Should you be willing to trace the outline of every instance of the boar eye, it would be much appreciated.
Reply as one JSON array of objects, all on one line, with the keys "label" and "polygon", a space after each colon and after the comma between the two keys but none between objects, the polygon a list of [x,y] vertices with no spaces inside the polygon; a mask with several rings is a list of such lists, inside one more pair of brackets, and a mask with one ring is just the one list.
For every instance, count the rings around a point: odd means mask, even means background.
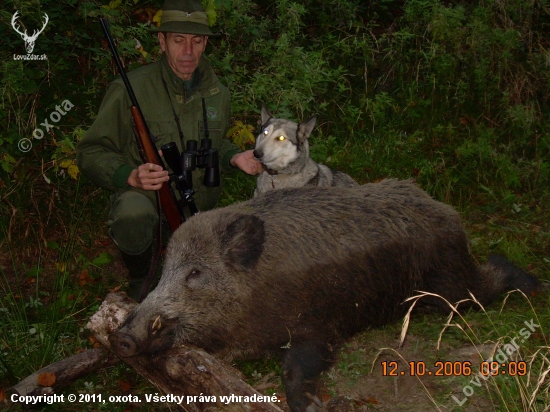
[{"label": "boar eye", "polygon": [[200,270],[194,269],[190,271],[186,277],[186,282],[199,278],[201,274]]}]

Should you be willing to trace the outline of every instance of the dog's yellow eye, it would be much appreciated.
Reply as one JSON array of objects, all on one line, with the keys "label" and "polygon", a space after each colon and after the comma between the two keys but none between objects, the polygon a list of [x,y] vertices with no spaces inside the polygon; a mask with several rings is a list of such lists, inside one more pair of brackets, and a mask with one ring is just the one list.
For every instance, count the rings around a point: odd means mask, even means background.
[{"label": "dog's yellow eye", "polygon": [[278,141],[284,141],[286,139],[285,136],[280,136],[276,138]]}]

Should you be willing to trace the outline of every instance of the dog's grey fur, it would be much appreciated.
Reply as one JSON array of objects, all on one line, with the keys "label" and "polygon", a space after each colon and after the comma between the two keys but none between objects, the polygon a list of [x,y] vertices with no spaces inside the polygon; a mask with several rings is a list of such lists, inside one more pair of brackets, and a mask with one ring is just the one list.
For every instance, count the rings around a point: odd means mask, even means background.
[{"label": "dog's grey fur", "polygon": [[[180,343],[196,345],[220,357],[228,359],[248,359],[273,354],[282,355],[282,379],[286,389],[287,400],[293,412],[317,411],[314,400],[317,376],[329,365],[337,345],[355,333],[399,319],[410,306],[402,301],[421,290],[438,294],[453,303],[470,297],[470,292],[483,304],[487,304],[501,292],[510,288],[519,288],[528,294],[536,287],[536,280],[503,258],[490,257],[486,264],[478,266],[470,254],[467,237],[458,214],[452,207],[436,201],[410,181],[385,180],[381,182],[350,188],[325,188],[311,187],[272,191],[248,201],[198,214],[184,223],[173,235],[168,246],[163,273],[158,286],[129,316],[124,327],[110,337],[113,347],[123,356],[132,356],[142,351],[155,352]],[[417,303],[427,308],[438,306],[449,309],[443,300],[428,296]]]},{"label": "dog's grey fur", "polygon": [[[359,184],[349,176],[342,172],[336,171],[324,165],[318,164],[310,158],[308,139],[316,123],[316,116],[300,124],[288,120],[275,118],[269,111],[266,106],[262,105],[261,119],[262,123],[262,130],[256,141],[254,155],[264,166],[265,170],[258,178],[255,196],[273,190],[287,188],[298,188],[306,186],[330,186],[353,187]],[[285,137],[282,141],[278,139],[281,136]]]}]

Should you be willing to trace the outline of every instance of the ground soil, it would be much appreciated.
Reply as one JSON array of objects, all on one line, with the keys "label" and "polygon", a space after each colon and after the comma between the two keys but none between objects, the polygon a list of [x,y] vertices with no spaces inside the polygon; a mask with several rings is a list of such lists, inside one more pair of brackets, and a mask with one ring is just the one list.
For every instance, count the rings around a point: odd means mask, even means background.
[{"label": "ground soil", "polygon": [[[373,410],[385,411],[438,412],[463,412],[492,411],[496,410],[486,387],[475,387],[475,391],[461,406],[452,398],[453,394],[459,402],[466,398],[462,390],[479,371],[480,358],[479,351],[487,358],[495,345],[489,344],[477,348],[455,340],[452,344],[442,341],[438,351],[437,346],[437,338],[433,339],[408,334],[402,347],[399,347],[400,325],[391,325],[384,329],[368,331],[356,337],[345,345],[342,349],[333,367],[322,375],[319,391],[321,399],[329,412],[351,412]],[[435,376],[435,361],[462,361],[471,363],[472,376]],[[284,394],[277,375],[271,373],[263,377],[255,386],[259,389],[270,388],[271,393]],[[408,361],[423,362],[426,367],[426,373],[421,377],[410,375]],[[398,361],[397,376],[384,376],[382,363],[387,362],[386,375],[390,372],[389,362]],[[284,397],[280,396],[281,405],[286,412],[290,412]],[[434,323],[441,321],[442,326],[446,320],[441,317],[434,317]]]},{"label": "ground soil", "polygon": [[[335,395],[326,405],[331,412],[345,412],[369,410],[392,411],[465,411],[469,412],[480,411],[493,411],[494,407],[489,398],[485,388],[479,388],[461,407],[453,400],[452,394],[461,402],[466,396],[461,392],[468,381],[464,376],[435,376],[435,361],[472,361],[472,375],[479,370],[479,354],[470,347],[452,347],[443,342],[438,352],[436,340],[428,339],[418,336],[408,335],[404,344],[400,349],[398,332],[393,328],[388,330],[372,331],[361,335],[350,342],[343,350],[338,361],[330,371],[324,375],[324,392]],[[427,367],[424,376],[411,376],[408,363],[412,361],[421,362]],[[384,376],[382,363],[386,362],[386,375],[393,369],[392,360],[397,362],[397,376]]]}]

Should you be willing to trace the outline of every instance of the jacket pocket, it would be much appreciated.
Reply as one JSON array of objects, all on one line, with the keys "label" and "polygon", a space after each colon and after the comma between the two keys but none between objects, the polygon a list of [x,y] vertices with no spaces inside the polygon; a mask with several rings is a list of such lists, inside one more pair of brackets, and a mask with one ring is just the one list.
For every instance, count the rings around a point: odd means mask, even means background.
[{"label": "jacket pocket", "polygon": [[[208,125],[209,138],[212,139],[212,147],[219,149],[221,144],[221,139],[223,138],[222,133],[222,121],[208,121],[207,125]],[[205,138],[205,126],[203,121],[199,121],[198,126],[200,139]]]},{"label": "jacket pocket", "polygon": [[158,148],[167,143],[172,142],[176,142],[180,147],[179,141],[179,137],[175,121],[156,121],[147,121],[148,126],[151,133],[154,137],[155,143]]}]

